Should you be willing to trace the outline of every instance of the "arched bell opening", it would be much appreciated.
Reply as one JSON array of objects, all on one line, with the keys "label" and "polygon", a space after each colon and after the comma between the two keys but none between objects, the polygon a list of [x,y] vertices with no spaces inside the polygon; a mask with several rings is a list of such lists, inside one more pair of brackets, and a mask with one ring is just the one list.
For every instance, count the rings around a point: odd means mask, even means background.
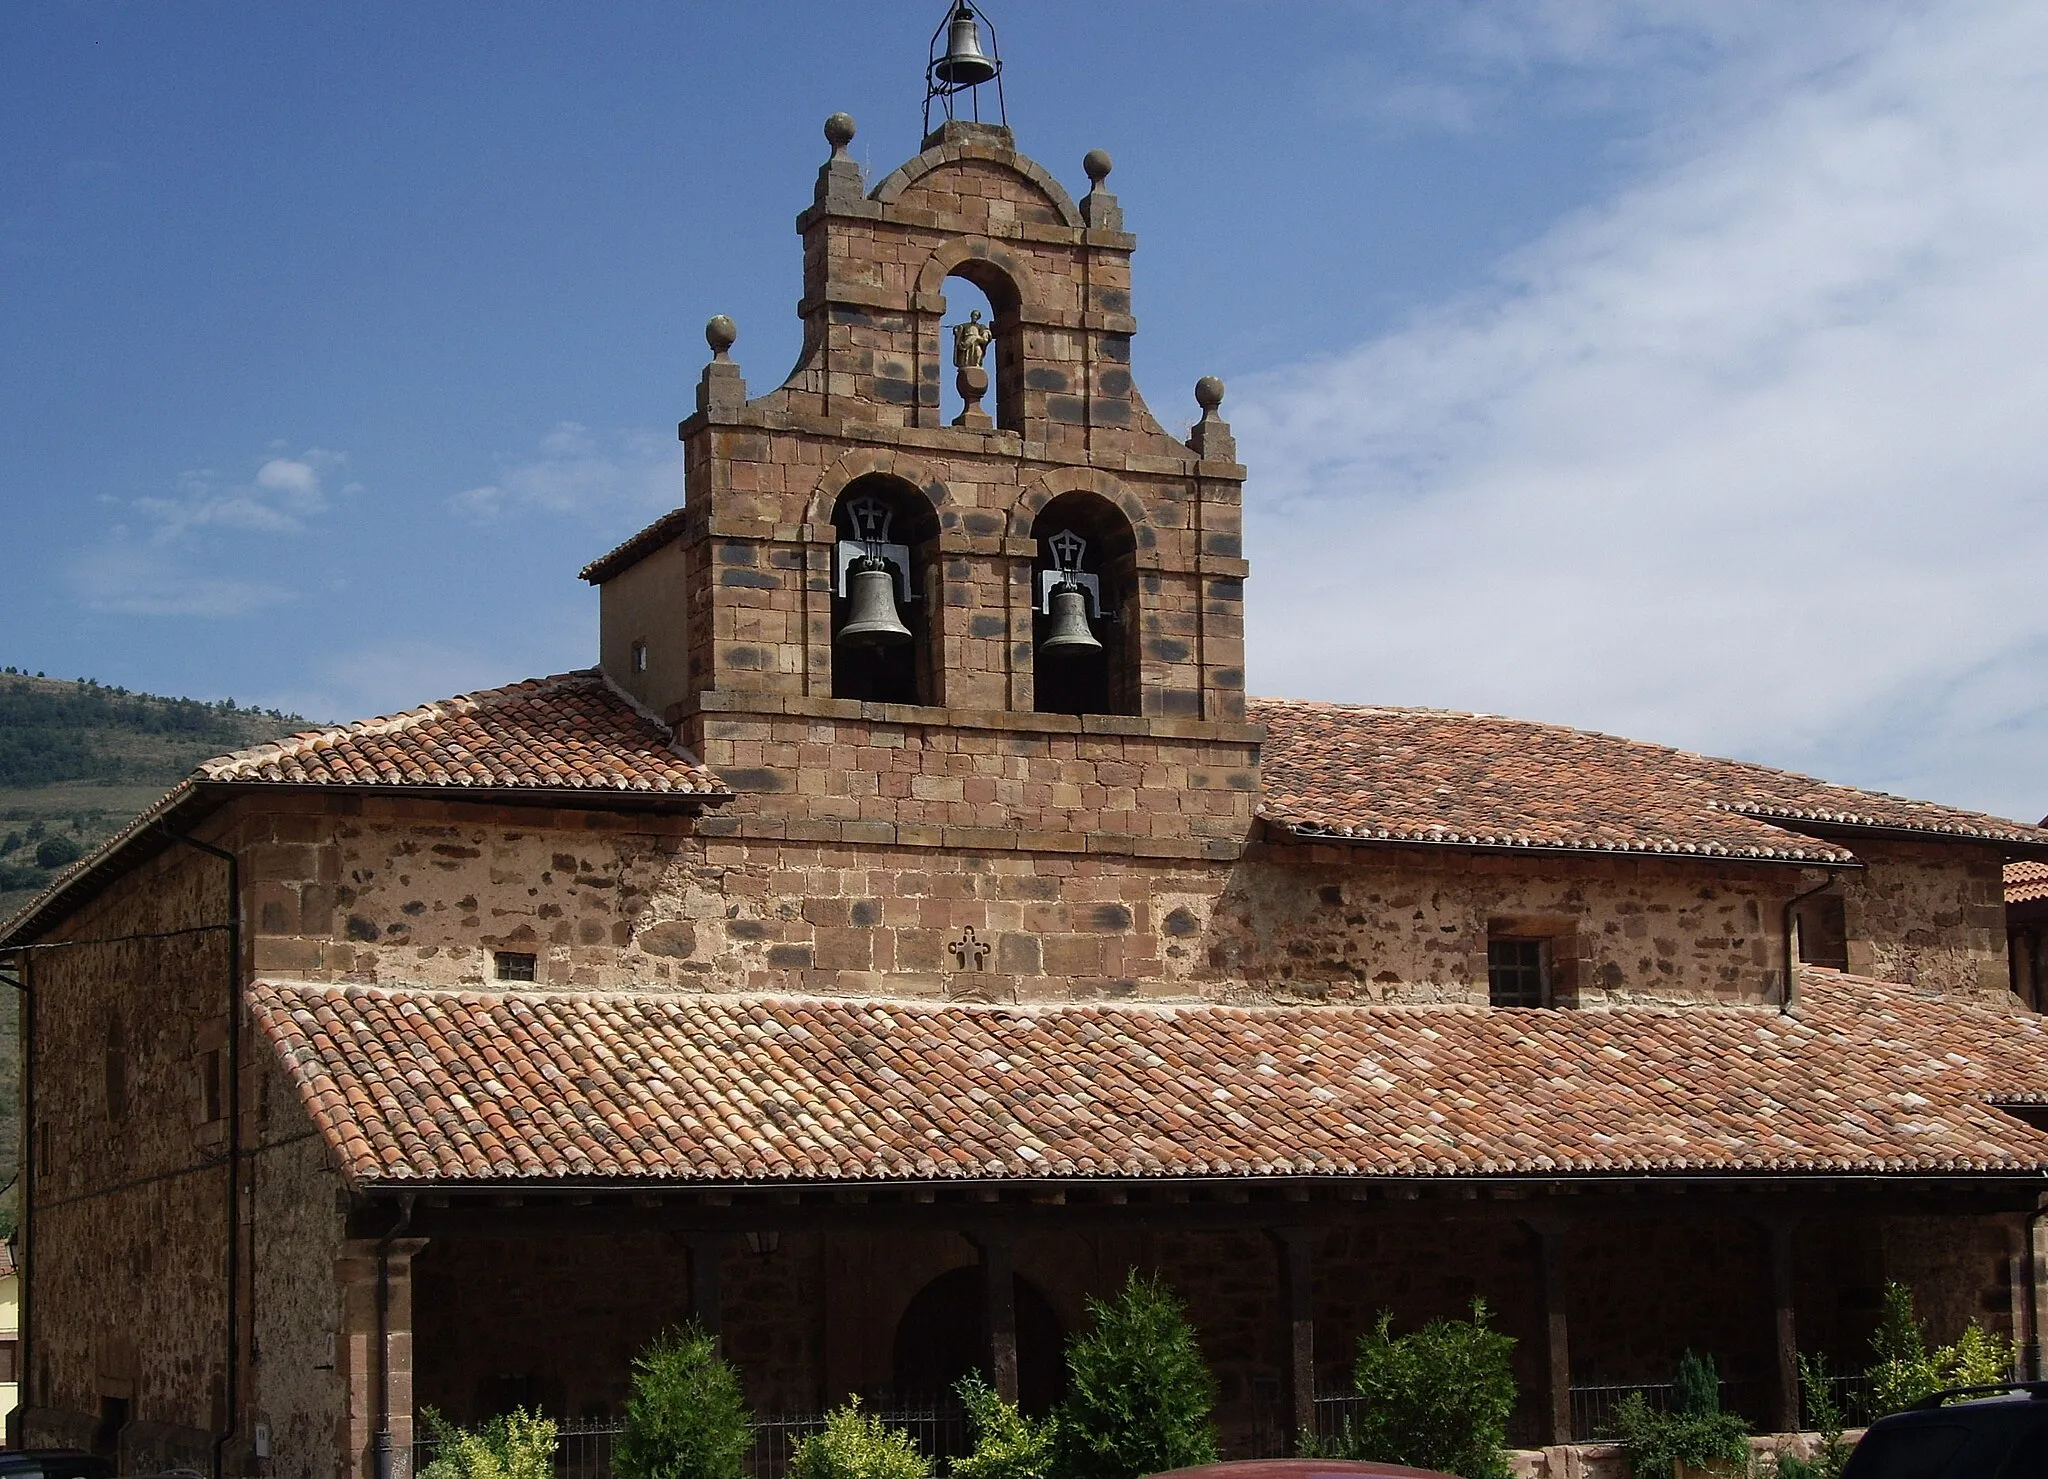
[{"label": "arched bell opening", "polygon": [[901,479],[879,474],[858,478],[842,491],[832,510],[835,530],[831,611],[833,697],[871,702],[926,705],[938,701],[932,615],[939,529],[936,513],[927,495]]},{"label": "arched bell opening", "polygon": [[1075,491],[1051,500],[1033,522],[1032,533],[1039,550],[1034,576],[1034,699],[1038,712],[1078,714],[1139,714],[1140,686],[1138,659],[1139,613],[1135,531],[1123,512],[1098,494]]},{"label": "arched bell opening", "polygon": [[[1020,293],[1006,272],[985,260],[970,258],[954,268],[945,281],[961,280],[968,290],[954,289],[947,295],[942,346],[945,362],[951,366],[944,418],[949,425],[977,425],[976,412],[998,428],[1022,431],[1024,371]],[[977,367],[986,377],[986,391],[975,391],[972,376]]]},{"label": "arched bell opening", "polygon": [[[986,1308],[986,1278],[980,1266],[970,1265],[950,1270],[928,1282],[909,1302],[895,1332],[893,1359],[895,1394],[900,1401],[951,1400],[958,1379],[974,1370],[989,1378],[990,1348]],[[1063,1330],[1050,1299],[1030,1281],[1016,1275],[1013,1290],[1020,1408],[1028,1415],[1044,1415],[1058,1400],[1064,1391]]]}]

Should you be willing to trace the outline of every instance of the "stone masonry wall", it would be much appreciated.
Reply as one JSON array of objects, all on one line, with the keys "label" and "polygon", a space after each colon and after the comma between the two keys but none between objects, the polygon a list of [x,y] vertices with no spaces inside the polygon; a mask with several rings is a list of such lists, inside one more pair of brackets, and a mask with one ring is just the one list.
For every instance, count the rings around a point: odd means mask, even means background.
[{"label": "stone masonry wall", "polygon": [[[935,823],[898,828],[945,846],[743,835],[752,829],[806,831],[757,817],[688,819],[389,801],[364,803],[356,815],[252,814],[241,828],[250,853],[254,958],[261,973],[462,986],[489,982],[493,950],[535,953],[539,986],[860,994],[1007,1000],[1142,997],[1244,1001],[1484,1002],[1488,930],[1552,938],[1560,1004],[1765,1001],[1777,985],[1782,904],[1822,875],[1801,870],[1669,860],[1530,858],[1424,850],[1256,845],[1234,862],[973,845],[1005,834]],[[1857,886],[1889,903],[1888,927],[1922,940],[1918,958],[2003,966],[1972,914],[1942,907],[1981,886],[1969,857],[1944,872],[1922,857],[1895,886],[1881,857]],[[800,776],[844,779],[827,749],[799,752]],[[1852,941],[1879,916],[1852,903]],[[1910,924],[1904,908],[1926,898],[1927,917]],[[931,800],[930,816],[977,803]]]},{"label": "stone masonry wall", "polygon": [[1843,896],[1849,942],[1848,965],[1851,972],[1943,992],[2003,1001],[2010,992],[2001,854],[1996,847],[1858,840],[1851,845],[1867,868],[1842,875],[1837,887]]}]

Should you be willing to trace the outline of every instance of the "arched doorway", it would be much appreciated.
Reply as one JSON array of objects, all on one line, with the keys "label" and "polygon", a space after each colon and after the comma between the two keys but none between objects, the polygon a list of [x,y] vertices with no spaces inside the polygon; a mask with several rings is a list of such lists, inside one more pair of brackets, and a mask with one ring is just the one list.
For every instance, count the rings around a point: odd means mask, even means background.
[{"label": "arched doorway", "polygon": [[[914,1400],[949,1397],[956,1382],[970,1371],[987,1372],[989,1360],[982,1268],[969,1264],[937,1276],[912,1297],[900,1320],[894,1342],[893,1378],[898,1397]],[[1014,1285],[1020,1408],[1029,1415],[1043,1415],[1058,1399],[1064,1389],[1063,1332],[1050,1300],[1034,1285],[1018,1275]]]}]

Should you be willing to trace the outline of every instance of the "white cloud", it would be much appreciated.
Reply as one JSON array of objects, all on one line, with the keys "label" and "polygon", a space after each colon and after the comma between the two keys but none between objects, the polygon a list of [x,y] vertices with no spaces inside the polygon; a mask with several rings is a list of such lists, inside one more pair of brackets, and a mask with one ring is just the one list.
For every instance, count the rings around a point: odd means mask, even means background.
[{"label": "white cloud", "polygon": [[[293,599],[292,588],[250,574],[250,551],[233,536],[300,534],[332,505],[326,486],[342,472],[346,455],[314,447],[296,456],[273,456],[262,462],[248,482],[230,482],[208,469],[181,473],[173,496],[100,500],[122,516],[98,544],[75,559],[69,571],[73,593],[88,610],[129,615],[231,617]],[[361,491],[361,484],[345,483],[338,491],[345,495]]]},{"label": "white cloud", "polygon": [[[2048,565],[2048,359],[2048,197],[2048,10],[2021,0],[1949,0],[1941,5],[1818,6],[1780,28],[1702,20],[1692,54],[1706,81],[1657,117],[1635,180],[1501,264],[1493,286],[1349,353],[1240,385],[1234,417],[1254,476],[1248,512],[1255,569],[1251,659],[1264,691],[1506,710],[1774,760],[2034,817],[2048,804],[2048,609],[2041,578]],[[1521,34],[1592,67],[1632,55],[1610,32],[1528,24]],[[1536,6],[1535,17],[1640,15],[1641,6]],[[1695,17],[1760,13],[1692,6]]]},{"label": "white cloud", "polygon": [[493,481],[454,494],[449,502],[461,514],[484,523],[518,511],[589,517],[609,521],[621,513],[662,513],[680,504],[683,497],[682,450],[673,437],[644,431],[595,432],[577,423],[564,421],[542,438],[534,454],[503,461]]}]

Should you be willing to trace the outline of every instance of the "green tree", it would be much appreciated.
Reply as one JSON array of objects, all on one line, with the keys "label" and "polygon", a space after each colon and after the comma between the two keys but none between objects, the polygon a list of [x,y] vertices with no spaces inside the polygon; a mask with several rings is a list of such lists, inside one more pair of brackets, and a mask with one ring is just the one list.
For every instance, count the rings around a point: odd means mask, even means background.
[{"label": "green tree", "polygon": [[1811,1458],[1802,1458],[1781,1445],[1776,1456],[1776,1479],[1840,1479],[1851,1447],[1843,1438],[1847,1418],[1837,1397],[1824,1358],[1799,1355],[1798,1360],[1802,1398],[1806,1423],[1820,1434],[1821,1443]]},{"label": "green tree", "polygon": [[1181,1303],[1156,1276],[1147,1278],[1132,1270],[1120,1295],[1108,1302],[1089,1300],[1092,1328],[1070,1339],[1066,1352],[1070,1386],[1056,1416],[1057,1468],[1064,1479],[1128,1479],[1218,1460],[1217,1440],[1211,1416],[1216,1387]]},{"label": "green tree", "polygon": [[46,869],[56,869],[69,865],[83,855],[83,848],[79,842],[68,836],[58,834],[46,837],[38,845],[35,855],[37,865]]},{"label": "green tree", "polygon": [[1867,1371],[1869,1416],[1875,1417],[1906,1409],[1946,1388],[1995,1385],[2010,1379],[2014,1352],[2008,1340],[1972,1321],[1955,1343],[1930,1349],[1926,1328],[1917,1315],[1911,1289],[1894,1281],[1885,1287],[1883,1315],[1870,1340],[1874,1361]]},{"label": "green tree", "polygon": [[824,1427],[802,1441],[791,1458],[786,1479],[930,1479],[931,1461],[918,1451],[907,1432],[886,1425],[877,1415],[861,1413],[857,1396],[829,1414]]},{"label": "green tree", "polygon": [[1507,1423],[1517,1395],[1510,1362],[1515,1340],[1488,1327],[1485,1302],[1475,1299],[1470,1321],[1438,1320],[1402,1336],[1392,1334],[1392,1314],[1383,1312],[1375,1329],[1360,1339],[1353,1380],[1364,1410],[1347,1419],[1328,1456],[1432,1469],[1473,1479],[1507,1479]]},{"label": "green tree", "polygon": [[735,1370],[719,1355],[715,1339],[693,1325],[661,1336],[635,1359],[625,1425],[615,1449],[613,1467],[618,1479],[741,1479],[744,1461],[752,1442],[753,1422]]},{"label": "green tree", "polygon": [[973,1440],[971,1452],[950,1462],[952,1479],[1046,1479],[1054,1472],[1056,1425],[1053,1419],[1033,1420],[1023,1415],[1015,1405],[1004,1400],[975,1372],[957,1382],[955,1389],[966,1412]]}]

